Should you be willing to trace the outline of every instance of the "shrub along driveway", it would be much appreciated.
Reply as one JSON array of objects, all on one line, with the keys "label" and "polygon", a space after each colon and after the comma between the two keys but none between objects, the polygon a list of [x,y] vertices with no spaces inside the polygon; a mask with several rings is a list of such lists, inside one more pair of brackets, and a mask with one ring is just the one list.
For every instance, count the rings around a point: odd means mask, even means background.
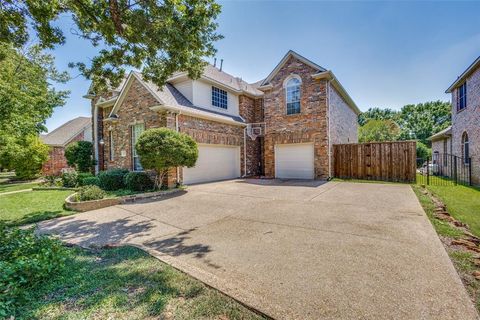
[{"label": "shrub along driveway", "polygon": [[40,223],[40,231],[59,234],[66,241],[83,245],[100,245],[110,243],[127,243],[140,246],[162,260],[274,318],[293,319],[476,319],[477,314],[444,249],[410,187],[406,185],[332,182],[328,183],[314,182],[262,180],[239,180],[192,186],[184,195],[176,195],[162,201],[112,207]]}]

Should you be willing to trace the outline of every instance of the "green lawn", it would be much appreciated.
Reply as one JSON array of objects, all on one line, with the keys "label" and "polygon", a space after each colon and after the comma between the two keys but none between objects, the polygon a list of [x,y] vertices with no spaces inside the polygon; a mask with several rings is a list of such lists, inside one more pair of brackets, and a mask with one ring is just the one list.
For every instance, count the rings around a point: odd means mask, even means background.
[{"label": "green lawn", "polygon": [[434,205],[430,197],[431,196],[426,195],[421,192],[422,188],[416,185],[412,185],[412,187],[423,208],[432,224],[439,235],[447,237],[455,238],[456,239],[462,237],[463,233],[459,230],[453,227],[448,223],[444,221],[434,218]]},{"label": "green lawn", "polygon": [[67,196],[74,192],[69,190],[43,190],[41,191],[31,191],[4,195],[0,195],[0,221],[3,221],[10,225],[20,225],[48,219],[73,213],[72,211],[68,211],[63,208],[64,201]]},{"label": "green lawn", "polygon": [[21,307],[17,319],[261,319],[261,317],[241,305],[232,299],[163,263],[134,247],[123,247],[119,248],[91,251],[71,247],[71,257],[67,262],[66,271],[45,285],[40,290],[31,293],[30,302]]},{"label": "green lawn", "polygon": [[34,188],[32,187],[36,187],[40,184],[37,182],[28,182],[26,183],[0,183],[0,194],[2,193],[20,190],[29,189]]},{"label": "green lawn", "polygon": [[425,187],[444,202],[447,207],[448,212],[456,219],[465,223],[470,227],[472,233],[480,237],[480,190],[476,188],[459,185],[455,186],[436,186],[430,185]]}]

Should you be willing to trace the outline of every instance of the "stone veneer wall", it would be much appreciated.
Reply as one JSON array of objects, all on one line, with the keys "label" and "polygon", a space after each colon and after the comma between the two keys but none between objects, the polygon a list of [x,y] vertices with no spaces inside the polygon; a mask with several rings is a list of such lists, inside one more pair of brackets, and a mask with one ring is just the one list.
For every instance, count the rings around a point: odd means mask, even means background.
[{"label": "stone veneer wall", "polygon": [[469,151],[472,162],[472,182],[477,185],[480,185],[480,68],[477,68],[467,79],[467,108],[457,113],[457,98],[458,88],[452,92],[452,137],[453,153],[458,156],[462,156],[462,136],[465,131],[468,135],[469,141]]},{"label": "stone veneer wall", "polygon": [[[327,132],[328,128],[327,119],[327,82],[323,80],[314,80],[311,75],[318,71],[291,56],[270,82],[272,88],[265,91],[264,102],[264,111],[266,126],[265,144],[264,148],[265,176],[270,177],[275,177],[275,144],[300,143],[312,142],[314,146],[314,155],[315,179],[328,179],[328,137]],[[284,80],[291,74],[297,75],[302,79],[301,94],[301,113],[294,115],[286,115],[285,90],[283,86]]]}]

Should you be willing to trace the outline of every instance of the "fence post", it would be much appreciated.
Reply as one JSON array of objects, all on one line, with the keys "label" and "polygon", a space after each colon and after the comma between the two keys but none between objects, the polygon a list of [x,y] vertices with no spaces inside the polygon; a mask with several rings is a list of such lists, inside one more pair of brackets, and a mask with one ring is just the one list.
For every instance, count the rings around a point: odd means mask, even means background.
[{"label": "fence post", "polygon": [[429,166],[430,162],[430,157],[427,157],[427,185],[431,184],[430,183],[430,170]]},{"label": "fence post", "polygon": [[469,163],[468,167],[469,173],[469,186],[472,186],[472,172],[471,157],[468,160],[468,165]]},{"label": "fence post", "polygon": [[457,157],[455,156],[453,157],[454,161],[454,184],[456,187],[457,183]]}]

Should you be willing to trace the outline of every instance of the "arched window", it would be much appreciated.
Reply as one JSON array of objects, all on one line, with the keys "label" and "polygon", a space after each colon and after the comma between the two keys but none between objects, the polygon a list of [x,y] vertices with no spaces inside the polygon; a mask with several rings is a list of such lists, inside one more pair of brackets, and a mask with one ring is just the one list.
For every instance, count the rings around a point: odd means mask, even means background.
[{"label": "arched window", "polygon": [[300,113],[300,109],[301,91],[300,86],[301,88],[301,81],[299,77],[294,76],[290,78],[285,82],[286,98],[286,105],[287,115],[297,114]]},{"label": "arched window", "polygon": [[462,136],[462,156],[463,158],[465,163],[468,164],[469,162],[470,155],[469,154],[469,142],[468,135],[465,131]]}]

